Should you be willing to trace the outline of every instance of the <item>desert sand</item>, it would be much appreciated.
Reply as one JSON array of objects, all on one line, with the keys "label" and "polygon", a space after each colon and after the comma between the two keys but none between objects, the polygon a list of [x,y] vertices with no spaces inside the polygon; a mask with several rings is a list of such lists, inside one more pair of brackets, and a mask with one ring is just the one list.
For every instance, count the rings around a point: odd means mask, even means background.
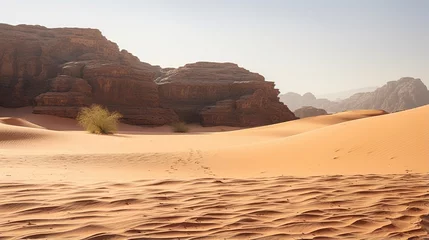
[{"label": "desert sand", "polygon": [[429,205],[429,105],[420,108],[389,114],[375,110],[360,110],[297,120],[258,128],[242,129],[227,127],[204,128],[191,125],[191,132],[186,134],[172,133],[169,126],[146,128],[121,124],[119,133],[112,136],[91,135],[81,130],[74,120],[31,114],[30,108],[0,110],[0,239],[247,239],[414,239],[427,237]]}]

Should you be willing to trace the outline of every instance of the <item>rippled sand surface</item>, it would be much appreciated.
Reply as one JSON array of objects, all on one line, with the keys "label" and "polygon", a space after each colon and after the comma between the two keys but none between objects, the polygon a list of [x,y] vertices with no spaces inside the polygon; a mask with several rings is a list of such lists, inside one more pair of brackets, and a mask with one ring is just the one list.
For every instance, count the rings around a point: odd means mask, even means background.
[{"label": "rippled sand surface", "polygon": [[3,196],[0,202],[0,239],[161,239],[410,239],[423,239],[428,233],[425,229],[424,215],[429,214],[429,175],[410,174],[408,175],[364,175],[308,177],[286,177],[251,179],[219,179],[209,178],[184,181],[174,180],[139,181],[126,183],[100,183],[87,185],[65,184],[38,184],[4,183],[0,184],[0,190]]}]

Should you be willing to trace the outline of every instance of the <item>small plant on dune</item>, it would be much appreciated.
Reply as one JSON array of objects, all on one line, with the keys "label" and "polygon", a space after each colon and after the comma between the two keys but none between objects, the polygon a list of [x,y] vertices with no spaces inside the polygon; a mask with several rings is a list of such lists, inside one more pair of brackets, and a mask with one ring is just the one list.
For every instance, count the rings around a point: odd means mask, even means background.
[{"label": "small plant on dune", "polygon": [[176,122],[171,125],[171,126],[174,132],[183,133],[185,133],[189,131],[189,127],[185,124],[187,123],[181,122]]},{"label": "small plant on dune", "polygon": [[109,110],[99,105],[93,105],[89,107],[82,108],[77,117],[78,123],[90,133],[101,134],[112,134],[117,131],[117,127],[119,120],[123,116],[119,113],[115,112],[109,112]]}]

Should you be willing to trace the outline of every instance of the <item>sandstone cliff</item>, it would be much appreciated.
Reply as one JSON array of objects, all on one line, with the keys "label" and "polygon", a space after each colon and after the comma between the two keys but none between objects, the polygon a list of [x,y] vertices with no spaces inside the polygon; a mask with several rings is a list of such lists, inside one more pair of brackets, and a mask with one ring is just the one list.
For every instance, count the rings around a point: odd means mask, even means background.
[{"label": "sandstone cliff", "polygon": [[11,107],[18,107],[34,105],[34,113],[49,114],[65,117],[75,117],[80,107],[86,106],[93,103],[98,103],[106,106],[110,109],[120,111],[124,116],[123,121],[138,124],[152,124],[157,125],[166,124],[179,119],[172,109],[165,109],[160,106],[157,85],[154,80],[160,73],[160,68],[149,64],[140,62],[138,58],[125,51],[120,51],[116,44],[107,40],[99,30],[93,29],[65,28],[50,29],[39,26],[29,26],[25,25],[11,26],[0,23],[0,106]]},{"label": "sandstone cliff", "polygon": [[81,29],[71,28],[49,29],[39,26],[31,26],[23,25],[13,26],[0,24],[0,105],[8,107],[17,107],[29,105],[31,104],[35,96],[47,91],[48,85],[48,79],[55,78],[59,72],[59,65],[70,61],[101,58],[109,60],[115,60],[119,58],[119,53],[117,45],[109,41],[102,36],[100,31],[93,29]]},{"label": "sandstone cliff", "polygon": [[357,93],[348,98],[338,102],[333,102],[326,99],[316,99],[311,93],[307,93],[302,96],[295,93],[288,93],[280,96],[281,101],[288,105],[292,111],[304,106],[311,106],[324,109],[330,112],[339,112],[347,110],[362,109],[378,109],[390,112],[394,112],[413,108],[429,104],[429,91],[422,81],[417,78],[405,77],[395,81],[391,81],[372,92],[361,93]]},{"label": "sandstone cliff", "polygon": [[201,63],[189,64],[177,69],[165,69],[142,62],[136,57],[124,50],[120,51],[117,45],[104,37],[98,29],[63,28],[51,29],[40,26],[19,25],[15,26],[0,24],[0,106],[9,107],[20,107],[34,105],[34,113],[55,115],[65,117],[75,117],[80,108],[95,103],[104,105],[110,109],[121,112],[124,117],[122,121],[133,124],[163,125],[182,120],[190,122],[199,122],[205,125],[255,126],[296,119],[284,104],[280,103],[278,97],[279,92],[274,88],[274,84],[266,81],[261,75],[250,72],[231,63]]},{"label": "sandstone cliff", "polygon": [[274,83],[265,81],[264,77],[256,73],[253,73],[232,63],[221,63],[199,62],[192,64],[188,64],[177,69],[170,70],[156,80],[159,85],[159,92],[162,106],[174,109],[182,119],[192,122],[201,122],[203,126],[219,125],[242,126],[257,126],[281,122],[295,119],[294,115],[284,104],[280,102],[278,97],[279,91],[274,88]]}]

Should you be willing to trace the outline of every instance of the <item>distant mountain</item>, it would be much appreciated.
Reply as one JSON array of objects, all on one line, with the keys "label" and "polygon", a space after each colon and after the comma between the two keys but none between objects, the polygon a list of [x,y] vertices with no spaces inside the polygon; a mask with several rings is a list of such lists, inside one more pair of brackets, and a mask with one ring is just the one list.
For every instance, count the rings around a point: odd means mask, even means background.
[{"label": "distant mountain", "polygon": [[370,92],[371,92],[377,89],[379,87],[374,87],[368,87],[356,89],[354,89],[343,91],[333,93],[323,94],[317,94],[318,99],[319,98],[326,99],[333,101],[339,101],[348,98],[357,93]]},{"label": "distant mountain", "polygon": [[288,92],[288,93],[280,95],[280,101],[281,101],[286,104],[291,111],[294,111],[302,107],[308,106],[312,106],[318,108],[326,109],[331,107],[334,103],[327,99],[316,99],[316,98],[312,93],[308,92],[301,96],[300,94],[292,92]]},{"label": "distant mountain", "polygon": [[317,99],[312,93],[307,93],[302,96],[296,93],[289,92],[280,96],[280,100],[284,102],[292,111],[305,106],[310,106],[324,109],[328,112],[338,112],[357,109],[378,109],[390,112],[394,112],[413,108],[429,104],[429,92],[425,84],[418,78],[405,77],[395,81],[391,81],[379,88],[371,92],[357,93],[346,99],[336,102],[325,99]]}]

